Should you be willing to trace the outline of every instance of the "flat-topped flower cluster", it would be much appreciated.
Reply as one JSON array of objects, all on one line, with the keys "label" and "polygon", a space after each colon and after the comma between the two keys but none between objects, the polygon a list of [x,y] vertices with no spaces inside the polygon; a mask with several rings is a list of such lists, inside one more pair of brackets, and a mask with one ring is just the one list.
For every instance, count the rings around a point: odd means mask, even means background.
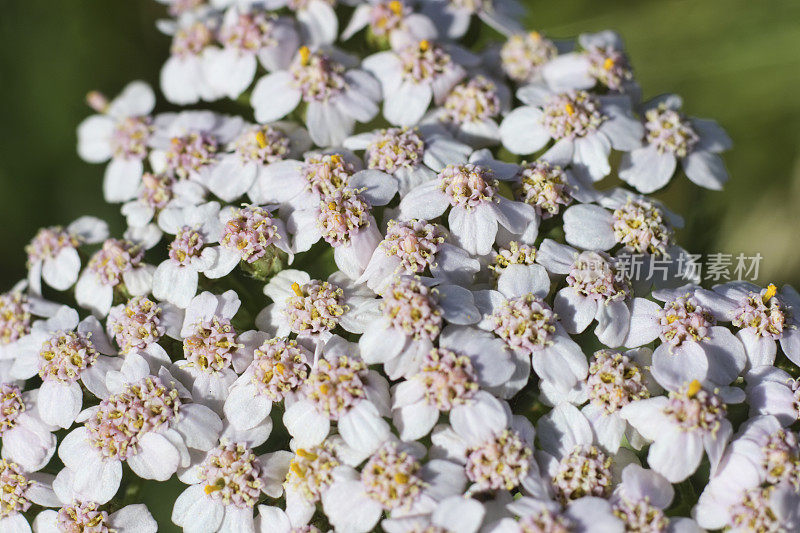
[{"label": "flat-topped flower cluster", "polygon": [[[166,101],[192,109],[158,113],[152,87],[135,80],[113,100],[93,91],[86,100],[95,112],[78,127],[78,153],[88,162],[106,164],[102,195],[120,207],[127,229],[112,237],[105,222],[87,215],[67,225],[40,229],[27,248],[28,278],[0,296],[0,531],[149,532],[172,526],[139,503],[121,504],[175,476],[187,487],[180,494],[157,493],[173,502],[171,521],[188,532],[492,533],[739,530],[796,531],[800,526],[800,295],[793,287],[732,282],[706,288],[677,268],[662,279],[630,279],[618,263],[633,254],[650,261],[687,257],[674,238],[682,219],[649,195],[680,175],[705,188],[719,190],[728,177],[720,156],[732,143],[716,122],[686,116],[675,94],[643,100],[621,40],[610,30],[563,41],[522,29],[516,0],[341,1],[333,0],[162,0],[170,15],[158,24],[173,40],[159,80]],[[490,31],[504,42],[469,51],[475,36]]]}]

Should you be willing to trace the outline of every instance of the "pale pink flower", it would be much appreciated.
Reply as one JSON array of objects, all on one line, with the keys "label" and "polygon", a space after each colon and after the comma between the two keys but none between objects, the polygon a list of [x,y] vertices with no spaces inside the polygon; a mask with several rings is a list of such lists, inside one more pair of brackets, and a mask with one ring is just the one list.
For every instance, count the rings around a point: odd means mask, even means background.
[{"label": "pale pink flower", "polygon": [[373,38],[381,42],[386,42],[395,50],[424,39],[433,39],[437,37],[437,28],[427,16],[414,12],[412,6],[402,0],[382,0],[361,3],[355,8],[348,24],[341,35],[341,40],[347,40],[366,27],[368,38]]},{"label": "pale pink flower", "polygon": [[105,172],[103,190],[106,201],[114,203],[130,200],[136,195],[143,171],[143,163],[149,152],[148,142],[152,131],[152,119],[149,115],[155,106],[155,96],[150,86],[140,80],[128,84],[119,96],[109,102],[100,92],[91,92],[87,97],[87,102],[98,114],[87,118],[78,126],[78,153],[84,160],[94,163],[100,163],[110,160]]}]

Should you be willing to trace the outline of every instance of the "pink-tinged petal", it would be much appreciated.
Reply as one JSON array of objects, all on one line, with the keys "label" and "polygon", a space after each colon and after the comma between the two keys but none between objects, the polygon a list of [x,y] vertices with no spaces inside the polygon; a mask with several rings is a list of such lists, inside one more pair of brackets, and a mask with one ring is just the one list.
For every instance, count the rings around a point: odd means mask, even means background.
[{"label": "pink-tinged petal", "polygon": [[590,403],[583,408],[582,412],[586,417],[590,424],[597,438],[598,444],[609,453],[616,454],[621,444],[627,425],[627,421],[622,418],[616,413],[610,414],[606,413],[602,407],[598,407]]},{"label": "pink-tinged petal", "polygon": [[405,441],[412,441],[417,440],[429,434],[439,418],[439,412],[440,411],[423,400],[421,401],[400,407],[394,411],[393,416],[394,423],[400,433],[400,438]]},{"label": "pink-tinged petal", "polygon": [[121,118],[143,116],[152,112],[156,102],[154,92],[148,83],[137,80],[129,83],[123,90],[109,105],[108,114],[111,116]]}]

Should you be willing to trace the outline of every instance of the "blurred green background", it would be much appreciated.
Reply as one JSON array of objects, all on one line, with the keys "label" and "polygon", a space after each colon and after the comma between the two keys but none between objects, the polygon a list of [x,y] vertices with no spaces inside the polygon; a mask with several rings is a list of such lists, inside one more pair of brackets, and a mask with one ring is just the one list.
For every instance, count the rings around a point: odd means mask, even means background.
[{"label": "blurred green background", "polygon": [[[732,179],[723,193],[701,191],[682,178],[658,195],[688,220],[680,242],[694,252],[763,253],[761,281],[800,282],[800,248],[797,234],[800,224],[800,105],[800,3],[796,0],[633,0],[609,2],[576,0],[557,2],[530,1],[529,26],[553,37],[571,37],[581,32],[612,28],[622,33],[646,97],[667,91],[682,94],[688,113],[717,119],[730,132],[736,147],[726,157]],[[162,6],[150,0],[57,2],[46,0],[6,1],[0,27],[0,101],[4,102],[0,140],[0,230],[4,251],[0,265],[0,287],[5,289],[24,275],[24,246],[41,225],[64,224],[87,212],[109,219],[118,231],[121,223],[115,207],[103,204],[101,194],[102,166],[82,163],[75,153],[75,127],[91,111],[82,103],[87,90],[98,89],[114,96],[130,79],[143,79],[155,84],[160,66],[167,55],[169,40],[154,29],[153,22],[165,12]]]}]

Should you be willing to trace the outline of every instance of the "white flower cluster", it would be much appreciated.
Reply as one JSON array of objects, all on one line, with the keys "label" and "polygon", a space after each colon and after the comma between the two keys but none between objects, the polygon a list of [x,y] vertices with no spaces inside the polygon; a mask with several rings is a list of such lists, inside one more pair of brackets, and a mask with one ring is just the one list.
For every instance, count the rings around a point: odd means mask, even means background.
[{"label": "white flower cluster", "polygon": [[[87,162],[106,163],[104,199],[120,204],[128,229],[113,239],[103,221],[90,217],[38,231],[27,250],[29,278],[0,297],[0,531],[153,533],[160,526],[143,504],[123,505],[122,497],[175,476],[188,487],[174,498],[171,520],[188,532],[387,532],[391,533],[682,532],[724,528],[739,531],[797,531],[800,526],[800,329],[800,296],[791,286],[762,288],[737,281],[705,289],[676,272],[657,282],[626,278],[617,259],[635,254],[650,260],[682,256],[673,234],[681,219],[645,194],[667,185],[680,162],[685,176],[702,187],[719,189],[727,177],[720,155],[731,142],[715,122],[686,117],[676,96],[658,97],[643,105],[619,36],[607,31],[564,42],[522,31],[515,0],[358,1],[314,0],[163,0],[171,17],[158,25],[174,39],[161,74],[161,90],[171,104],[243,105],[240,115],[197,109],[153,114],[157,98],[147,84],[133,81],[115,100],[90,92],[91,115],[78,128],[78,152]],[[466,51],[485,24],[506,36],[503,45]],[[594,185],[613,174],[637,191]]]}]

